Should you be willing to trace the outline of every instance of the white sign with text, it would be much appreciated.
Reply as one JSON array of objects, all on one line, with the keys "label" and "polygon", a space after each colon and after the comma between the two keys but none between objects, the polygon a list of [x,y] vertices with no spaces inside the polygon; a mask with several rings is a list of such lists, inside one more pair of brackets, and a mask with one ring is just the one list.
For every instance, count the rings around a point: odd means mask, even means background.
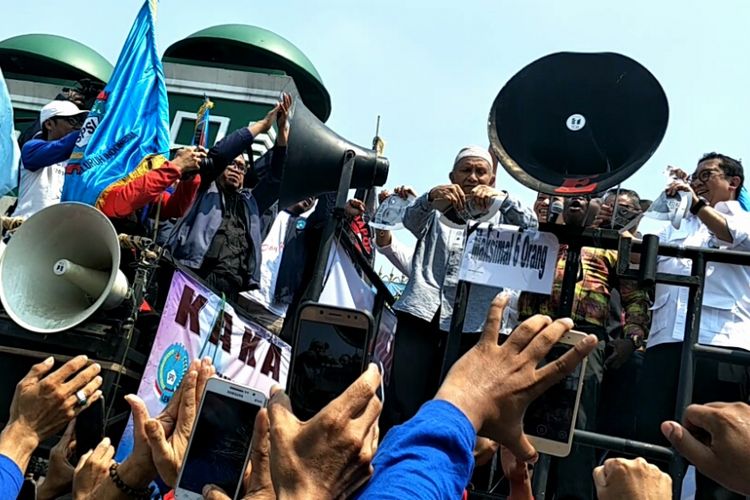
[{"label": "white sign with text", "polygon": [[554,234],[543,232],[526,230],[522,231],[516,226],[504,225],[493,225],[481,223],[468,236],[459,273],[459,279],[472,283],[544,294],[551,294],[559,247],[558,239]]}]

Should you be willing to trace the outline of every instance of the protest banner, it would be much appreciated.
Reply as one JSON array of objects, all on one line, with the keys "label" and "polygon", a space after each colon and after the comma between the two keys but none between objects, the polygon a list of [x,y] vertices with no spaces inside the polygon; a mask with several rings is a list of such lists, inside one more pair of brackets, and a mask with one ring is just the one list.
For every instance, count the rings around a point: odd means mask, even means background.
[{"label": "protest banner", "polygon": [[[138,391],[138,396],[144,400],[151,416],[157,416],[169,401],[185,376],[192,360],[211,357],[218,376],[257,389],[268,396],[272,385],[286,386],[291,354],[290,346],[251,319],[241,315],[208,288],[178,269],[174,274],[157,332]],[[132,418],[123,435],[117,455],[119,461],[127,456],[132,448]]]},{"label": "protest banner", "polygon": [[551,294],[559,246],[559,242],[554,234],[530,230],[521,231],[517,226],[501,225],[493,225],[481,223],[468,236],[459,272],[459,279],[473,283],[545,294]]}]

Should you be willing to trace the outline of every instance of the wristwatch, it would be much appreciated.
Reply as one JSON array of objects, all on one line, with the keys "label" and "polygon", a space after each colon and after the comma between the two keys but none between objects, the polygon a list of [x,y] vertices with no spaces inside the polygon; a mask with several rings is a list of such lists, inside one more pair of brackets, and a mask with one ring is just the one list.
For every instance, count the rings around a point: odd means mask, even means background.
[{"label": "wristwatch", "polygon": [[631,341],[635,350],[637,350],[643,347],[643,340],[642,336],[638,335],[629,335],[627,338]]},{"label": "wristwatch", "polygon": [[708,200],[701,196],[699,197],[698,198],[698,202],[692,205],[691,206],[689,210],[693,215],[697,216],[699,211],[703,208],[708,205]]}]

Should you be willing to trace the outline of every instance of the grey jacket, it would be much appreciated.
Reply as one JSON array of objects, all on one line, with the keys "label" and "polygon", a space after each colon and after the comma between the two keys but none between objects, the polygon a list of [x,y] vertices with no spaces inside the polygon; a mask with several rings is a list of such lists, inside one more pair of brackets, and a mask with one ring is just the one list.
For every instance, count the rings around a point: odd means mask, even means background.
[{"label": "grey jacket", "polygon": [[[412,264],[412,269],[407,286],[394,307],[398,310],[410,314],[429,323],[440,310],[440,330],[449,331],[458,281],[458,274],[465,242],[465,226],[460,226],[449,221],[438,211],[432,208],[426,193],[417,199],[406,211],[403,220],[404,226],[416,236],[417,241]],[[472,284],[463,328],[463,332],[478,332],[482,329],[490,303],[502,289]],[[534,213],[508,194],[497,213],[487,223],[518,225],[523,229],[539,227]]]}]

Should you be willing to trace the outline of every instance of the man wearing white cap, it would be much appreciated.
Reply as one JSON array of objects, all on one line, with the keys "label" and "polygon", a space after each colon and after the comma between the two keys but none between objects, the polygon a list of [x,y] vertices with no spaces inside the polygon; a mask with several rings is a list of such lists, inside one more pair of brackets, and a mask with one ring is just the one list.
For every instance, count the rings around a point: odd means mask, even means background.
[{"label": "man wearing white cap", "polygon": [[[495,180],[494,161],[486,148],[471,146],[461,149],[456,157],[449,177],[451,184],[436,186],[420,197],[405,211],[403,223],[417,238],[408,284],[394,307],[397,311],[398,323],[389,391],[390,397],[385,398],[384,418],[382,423],[385,428],[402,422],[412,417],[423,403],[434,396],[444,353],[445,342],[450,325],[458,281],[458,272],[463,251],[465,221],[469,218],[500,224],[511,224],[524,228],[537,227],[538,223],[534,213],[506,192],[494,189]],[[501,289],[477,285],[472,285],[467,306],[461,344],[462,351],[468,349],[479,337],[491,301]]]},{"label": "man wearing white cap", "polygon": [[65,167],[74,147],[83,120],[88,111],[79,109],[75,104],[69,101],[55,100],[44,106],[40,114],[41,131],[32,139],[24,144],[21,153],[22,169],[19,187],[18,204],[13,216],[28,217],[48,206],[59,203],[65,177]]}]

